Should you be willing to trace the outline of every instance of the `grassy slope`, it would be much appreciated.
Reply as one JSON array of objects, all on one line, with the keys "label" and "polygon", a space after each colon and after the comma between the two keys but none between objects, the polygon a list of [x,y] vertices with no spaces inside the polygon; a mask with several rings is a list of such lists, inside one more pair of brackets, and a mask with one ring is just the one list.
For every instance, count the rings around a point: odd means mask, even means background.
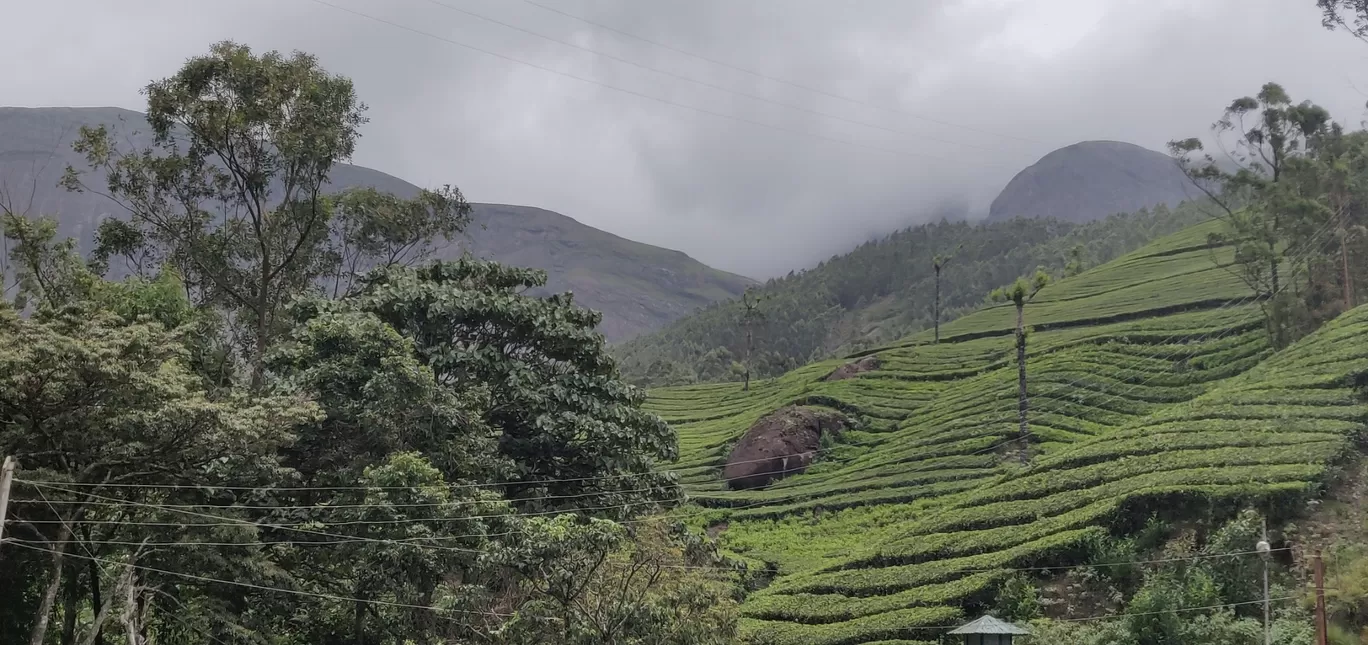
[{"label": "grassy slope", "polygon": [[[1095,270],[1051,286],[1027,310],[1028,323],[1038,326],[1031,338],[1030,383],[1034,459],[1028,470],[1004,463],[1002,442],[1015,436],[1015,379],[1008,307],[989,308],[947,324],[938,346],[919,333],[879,352],[882,368],[842,382],[821,380],[842,361],[815,363],[741,393],[735,383],[653,391],[649,406],[679,429],[682,456],[677,467],[696,502],[712,509],[698,521],[728,523],[722,538],[726,549],[781,572],[774,583],[751,596],[743,608],[747,636],[757,643],[848,644],[932,638],[927,626],[954,623],[963,607],[987,599],[1005,567],[1079,563],[1092,539],[1152,507],[1304,494],[1325,477],[1328,465],[1346,451],[1368,412],[1347,378],[1368,369],[1368,308],[1358,308],[1292,348],[1273,355],[1262,332],[1260,313],[1236,279],[1213,264],[1203,225],[1171,236]],[[810,470],[761,491],[726,492],[716,475],[730,443],[758,417],[783,404],[801,400],[840,407],[868,418],[866,428],[849,433]]]}]

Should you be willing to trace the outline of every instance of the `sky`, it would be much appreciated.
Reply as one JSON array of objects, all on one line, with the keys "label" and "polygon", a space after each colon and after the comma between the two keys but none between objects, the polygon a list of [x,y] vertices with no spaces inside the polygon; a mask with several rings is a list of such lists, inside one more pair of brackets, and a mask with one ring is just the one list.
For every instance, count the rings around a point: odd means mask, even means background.
[{"label": "sky", "polygon": [[1170,139],[1202,135],[1232,98],[1256,93],[1270,79],[1328,108],[1338,121],[1356,127],[1368,116],[1368,43],[1322,28],[1314,0],[123,0],[0,0],[0,12],[9,28],[0,42],[0,105],[146,107],[138,89],[170,74],[218,40],[231,39],[256,49],[312,52],[328,71],[350,77],[369,111],[354,161],[427,187],[455,184],[473,201],[539,206],[628,238],[679,250],[716,267],[763,279],[807,266],[885,233],[957,211],[980,217],[1011,176],[1053,149],[1091,138],[1127,141],[1161,151]]}]

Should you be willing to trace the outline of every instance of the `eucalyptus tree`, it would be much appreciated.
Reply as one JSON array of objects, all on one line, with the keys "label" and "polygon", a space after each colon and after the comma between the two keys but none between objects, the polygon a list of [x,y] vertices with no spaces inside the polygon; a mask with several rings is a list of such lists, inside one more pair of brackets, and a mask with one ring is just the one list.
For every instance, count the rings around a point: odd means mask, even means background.
[{"label": "eucalyptus tree", "polygon": [[1052,279],[1043,269],[1038,269],[1030,281],[1023,277],[1017,279],[1013,284],[994,290],[989,297],[993,302],[1012,303],[1015,308],[1015,343],[1018,372],[1018,414],[1019,432],[1017,441],[1021,442],[1020,452],[1023,463],[1029,459],[1028,442],[1029,435],[1026,355],[1027,339],[1027,332],[1024,321],[1024,309]]},{"label": "eucalyptus tree", "polygon": [[[409,250],[436,236],[458,232],[468,221],[469,206],[456,188],[446,187],[405,202],[363,191],[332,200],[327,191],[331,170],[352,156],[365,110],[348,78],[327,73],[313,56],[297,52],[287,57],[273,51],[257,56],[245,45],[221,41],[206,55],[190,58],[174,76],[146,85],[147,119],[153,142],[139,150],[108,126],[82,127],[73,149],[85,156],[89,169],[84,174],[69,166],[62,182],[68,190],[96,192],[113,200],[127,212],[127,219],[107,219],[98,230],[96,256],[137,257],[139,266],[155,269],[167,265],[177,268],[196,304],[222,307],[243,323],[237,328],[255,388],[262,384],[266,351],[284,330],[279,313],[285,304],[323,279],[348,281],[343,268],[403,258]],[[104,182],[89,179],[93,170]]]}]

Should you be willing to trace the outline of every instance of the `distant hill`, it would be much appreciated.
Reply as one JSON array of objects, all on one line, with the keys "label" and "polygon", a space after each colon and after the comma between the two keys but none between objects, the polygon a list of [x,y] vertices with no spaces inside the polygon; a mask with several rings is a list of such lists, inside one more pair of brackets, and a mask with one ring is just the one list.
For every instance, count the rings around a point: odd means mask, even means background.
[{"label": "distant hill", "polygon": [[1200,197],[1201,193],[1167,155],[1132,144],[1114,141],[1085,141],[1053,151],[1015,175],[991,204],[988,221],[1001,221],[1018,217],[1030,218],[1049,217],[1072,222],[1085,222],[1163,204],[1173,207],[1183,201]]},{"label": "distant hill", "polygon": [[[1210,217],[1202,202],[1193,201],[1171,209],[1164,205],[1081,224],[1052,218],[1016,219],[976,224],[942,221],[908,228],[832,258],[814,268],[769,281],[760,290],[762,319],[754,324],[753,375],[774,376],[808,362],[865,349],[932,326],[934,295],[933,256],[959,249],[942,273],[942,323],[979,308],[990,291],[1042,266],[1055,272],[1067,265],[1074,247],[1081,246],[1086,267],[1109,261],[1140,246]],[[626,374],[638,383],[652,386],[737,379],[746,345],[741,303],[735,300],[715,303],[660,330],[619,345],[615,351]]]},{"label": "distant hill", "polygon": [[[441,254],[452,258],[468,247],[475,255],[505,263],[548,270],[550,278],[545,292],[574,292],[577,302],[605,314],[600,329],[609,341],[621,341],[658,328],[710,303],[738,296],[753,280],[708,267],[683,253],[628,240],[585,225],[569,217],[541,208],[494,204],[474,204],[474,223],[466,240],[457,240]],[[77,238],[83,251],[89,250],[95,229],[103,217],[120,216],[120,208],[98,195],[69,193],[56,185],[67,164],[84,170],[84,160],[70,149],[81,125],[113,124],[139,147],[151,140],[142,114],[117,108],[0,108],[0,182],[21,209],[58,216],[62,235]],[[355,186],[371,186],[403,196],[414,195],[420,188],[399,178],[368,168],[344,164],[333,170],[332,185],[337,190]]]}]

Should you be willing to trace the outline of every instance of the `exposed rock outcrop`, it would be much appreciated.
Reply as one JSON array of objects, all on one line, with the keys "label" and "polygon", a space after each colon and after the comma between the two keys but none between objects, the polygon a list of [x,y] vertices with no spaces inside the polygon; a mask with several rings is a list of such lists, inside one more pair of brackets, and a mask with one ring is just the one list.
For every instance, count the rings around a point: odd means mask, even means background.
[{"label": "exposed rock outcrop", "polygon": [[786,406],[761,418],[751,426],[732,450],[723,471],[724,479],[730,489],[749,489],[762,487],[778,479],[801,472],[812,463],[818,453],[822,435],[827,434],[837,435],[850,425],[846,416],[836,411],[812,407]]},{"label": "exposed rock outcrop", "polygon": [[843,365],[838,368],[826,377],[825,381],[836,381],[851,378],[861,373],[872,371],[878,369],[881,365],[881,359],[876,355],[869,355]]}]

